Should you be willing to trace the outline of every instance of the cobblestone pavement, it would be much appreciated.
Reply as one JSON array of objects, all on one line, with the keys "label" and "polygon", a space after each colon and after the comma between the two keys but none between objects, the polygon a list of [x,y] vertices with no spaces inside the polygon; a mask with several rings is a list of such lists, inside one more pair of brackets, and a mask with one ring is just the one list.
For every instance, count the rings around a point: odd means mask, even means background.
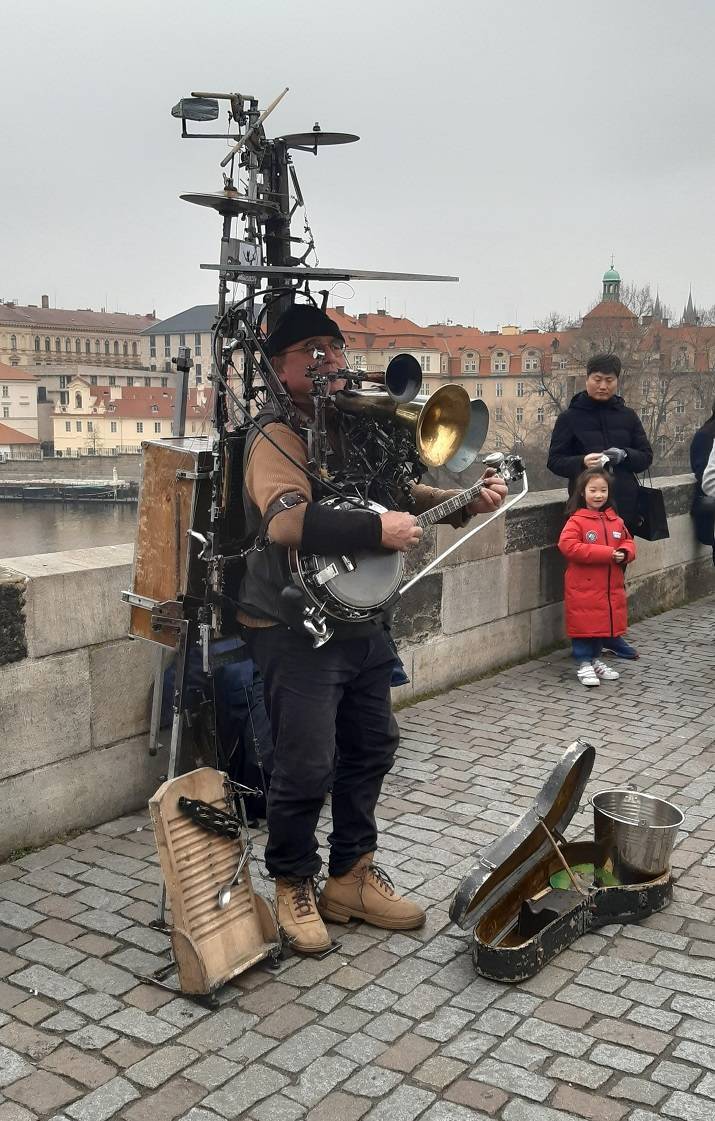
[{"label": "cobblestone pavement", "polygon": [[[53,1117],[75,1121],[157,1121],[250,1118],[254,1121],[466,1121],[471,1118],[511,1121],[654,1121],[658,1118],[712,1121],[715,1116],[715,806],[713,601],[706,600],[639,624],[631,632],[643,655],[638,663],[617,663],[622,680],[589,691],[579,685],[562,651],[403,709],[401,754],[381,800],[382,860],[401,888],[411,890],[428,908],[428,925],[419,933],[393,934],[354,924],[339,930],[343,948],[322,961],[290,958],[274,974],[258,966],[224,989],[214,1012],[135,978],[166,962],[167,938],[147,926],[155,911],[159,869],[147,817],[123,818],[0,867],[0,1121]],[[583,937],[532,980],[512,987],[487,981],[475,975],[467,934],[450,925],[446,911],[459,879],[473,868],[476,852],[523,812],[565,747],[581,734],[597,747],[596,773],[588,789],[634,781],[642,789],[674,799],[688,814],[673,860],[678,881],[672,906],[638,926],[613,926]],[[572,838],[590,828],[590,811],[582,808],[568,832]]]}]

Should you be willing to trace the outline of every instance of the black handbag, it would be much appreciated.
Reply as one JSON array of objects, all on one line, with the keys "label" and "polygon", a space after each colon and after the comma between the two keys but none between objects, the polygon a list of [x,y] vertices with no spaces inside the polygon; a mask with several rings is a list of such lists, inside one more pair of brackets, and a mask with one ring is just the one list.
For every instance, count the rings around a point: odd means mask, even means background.
[{"label": "black handbag", "polygon": [[649,485],[645,485],[639,480],[636,505],[636,512],[633,530],[634,535],[650,541],[655,541],[670,538],[663,494],[661,490],[652,486],[652,482],[649,471],[648,475]]}]

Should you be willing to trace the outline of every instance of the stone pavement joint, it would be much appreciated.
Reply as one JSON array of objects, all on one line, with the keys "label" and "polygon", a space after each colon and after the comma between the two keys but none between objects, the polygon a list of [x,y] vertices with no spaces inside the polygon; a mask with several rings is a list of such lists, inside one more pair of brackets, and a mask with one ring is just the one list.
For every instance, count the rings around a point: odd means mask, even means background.
[{"label": "stone pavement joint", "polygon": [[[0,866],[0,1121],[487,1121],[714,1121],[715,1101],[715,671],[712,638],[715,601],[708,599],[637,624],[630,633],[642,656],[636,663],[619,663],[620,681],[588,693],[578,683],[563,650],[400,709],[401,745],[378,810],[381,832],[380,859],[401,891],[409,891],[427,907],[425,928],[398,934],[357,924],[333,929],[342,947],[323,961],[288,957],[274,973],[258,965],[222,989],[214,1010],[140,979],[168,960],[168,938],[148,925],[155,912],[159,865],[147,814],[133,814]],[[594,774],[567,834],[570,839],[592,835],[588,793],[629,783],[676,802],[687,815],[674,852],[675,898],[668,910],[632,927],[618,922],[582,937],[533,978],[513,986],[477,977],[471,957],[470,934],[449,924],[448,905],[457,883],[476,865],[478,852],[527,809],[566,747],[580,734],[597,748]],[[323,853],[331,824],[327,806],[318,826]],[[272,894],[254,866],[255,890]],[[266,833],[257,831],[253,843],[261,855]]]}]

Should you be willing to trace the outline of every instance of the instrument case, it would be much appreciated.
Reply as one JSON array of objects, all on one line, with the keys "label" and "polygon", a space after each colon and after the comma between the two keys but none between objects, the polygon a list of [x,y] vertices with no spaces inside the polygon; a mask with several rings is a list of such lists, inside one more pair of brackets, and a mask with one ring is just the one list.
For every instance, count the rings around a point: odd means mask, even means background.
[{"label": "instrument case", "polygon": [[579,739],[569,746],[528,811],[499,838],[482,851],[476,865],[460,884],[450,904],[450,919],[464,929],[473,929],[473,957],[477,973],[491,979],[514,983],[529,978],[582,935],[607,924],[636,922],[664,908],[672,899],[673,882],[669,869],[657,878],[630,884],[592,888],[583,896],[574,888],[567,891],[550,890],[549,877],[564,867],[553,847],[555,843],[569,867],[587,862],[602,867],[607,853],[594,841],[566,842],[563,833],[576,812],[593,767],[596,750],[589,744]]}]

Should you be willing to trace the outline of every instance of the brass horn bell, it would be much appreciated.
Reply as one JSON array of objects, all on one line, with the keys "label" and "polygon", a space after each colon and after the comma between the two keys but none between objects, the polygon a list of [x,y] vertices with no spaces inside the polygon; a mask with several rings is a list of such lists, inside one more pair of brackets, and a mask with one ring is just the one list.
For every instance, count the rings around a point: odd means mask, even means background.
[{"label": "brass horn bell", "polygon": [[402,402],[381,391],[341,390],[334,395],[335,404],[338,409],[351,415],[390,419],[411,429],[420,460],[428,467],[442,466],[453,457],[461,445],[469,427],[471,418],[470,399],[465,389],[458,385],[444,385],[423,402],[411,400]]}]

